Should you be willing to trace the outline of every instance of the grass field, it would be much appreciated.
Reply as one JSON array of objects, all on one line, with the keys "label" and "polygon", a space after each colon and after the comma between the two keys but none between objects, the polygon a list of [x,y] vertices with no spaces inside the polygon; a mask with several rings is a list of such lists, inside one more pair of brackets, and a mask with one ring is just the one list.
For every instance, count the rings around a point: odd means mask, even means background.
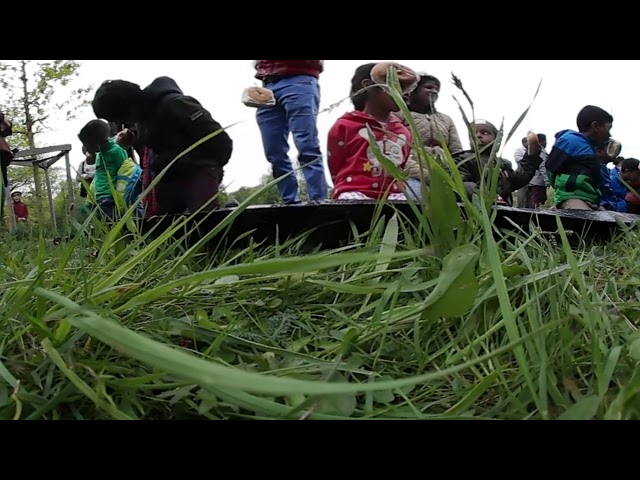
[{"label": "grass field", "polygon": [[601,418],[638,418],[640,337],[637,333],[639,273],[636,231],[622,232],[610,245],[574,249],[538,234],[528,237],[515,234],[498,243],[471,228],[461,228],[461,244],[443,251],[412,242],[410,227],[396,216],[387,225],[380,223],[368,242],[340,251],[298,255],[296,244],[198,255],[169,240],[143,245],[141,238],[110,245],[99,237],[78,237],[70,245],[6,238],[0,250],[0,315],[0,418],[49,419],[318,418],[492,418],[500,419]]},{"label": "grass field", "polygon": [[109,231],[71,223],[74,239],[56,246],[45,237],[5,235],[0,243],[0,419],[430,419],[640,419],[640,337],[636,328],[639,318],[640,256],[636,229],[624,229],[607,244],[594,245],[585,240],[574,248],[559,223],[559,235],[512,233],[495,240],[490,206],[495,196],[495,174],[490,176],[473,203],[464,196],[469,218],[463,222],[454,194],[465,192],[450,156],[448,170],[419,151],[430,171],[431,185],[419,224],[409,224],[402,216],[373,221],[369,237],[351,240],[343,249],[302,254],[300,238],[281,245],[207,250],[172,240],[171,235],[183,231],[180,225],[154,238],[135,233],[124,236],[126,219]]}]

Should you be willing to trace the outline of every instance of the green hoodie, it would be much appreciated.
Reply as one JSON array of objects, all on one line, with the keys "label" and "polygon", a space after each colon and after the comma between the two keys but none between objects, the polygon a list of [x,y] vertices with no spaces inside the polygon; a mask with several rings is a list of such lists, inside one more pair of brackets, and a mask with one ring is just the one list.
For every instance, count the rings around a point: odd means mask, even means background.
[{"label": "green hoodie", "polygon": [[115,137],[109,139],[106,146],[101,149],[96,156],[96,171],[93,184],[96,200],[113,197],[110,184],[113,184],[114,190],[116,186],[118,171],[123,163],[129,156],[127,152],[115,142]]}]

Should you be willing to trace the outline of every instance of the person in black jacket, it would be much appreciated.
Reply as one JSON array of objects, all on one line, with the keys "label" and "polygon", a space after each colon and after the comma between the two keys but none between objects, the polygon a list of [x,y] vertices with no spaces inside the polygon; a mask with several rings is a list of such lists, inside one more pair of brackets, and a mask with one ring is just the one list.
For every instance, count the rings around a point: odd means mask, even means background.
[{"label": "person in black jacket", "polygon": [[[92,103],[96,117],[118,124],[136,123],[138,136],[128,131],[119,133],[119,144],[125,148],[133,147],[137,150],[144,146],[155,153],[151,172],[157,176],[181,153],[195,143],[215,132],[221,131],[176,161],[166,173],[156,188],[157,204],[157,214],[177,214],[196,211],[217,195],[223,176],[223,168],[231,157],[233,146],[232,140],[206,109],[195,98],[184,95],[174,80],[168,77],[159,77],[144,89],[133,83],[122,80],[107,80],[97,90]],[[219,207],[217,199],[208,204],[208,209]]]},{"label": "person in black jacket", "polygon": [[12,126],[12,122],[5,118],[5,114],[0,110],[0,170],[2,178],[0,184],[0,225],[4,220],[4,212],[6,189],[8,186],[8,167],[11,163],[17,150],[16,149],[12,150],[4,138],[13,135]]},{"label": "person in black jacket", "polygon": [[[498,196],[497,203],[513,206],[513,192],[527,186],[535,174],[543,160],[540,145],[536,144],[529,147],[530,152],[526,152],[523,158],[519,163],[515,171],[510,161],[500,158],[496,158],[496,163],[500,165],[500,173],[498,180],[497,192]],[[482,175],[474,149],[470,149],[456,156],[458,166],[466,191],[470,197],[476,192],[480,184]],[[484,168],[490,161],[491,145],[496,141],[499,131],[493,124],[485,120],[476,120],[474,125],[480,153],[481,167]],[[473,143],[473,137],[469,140]]]}]

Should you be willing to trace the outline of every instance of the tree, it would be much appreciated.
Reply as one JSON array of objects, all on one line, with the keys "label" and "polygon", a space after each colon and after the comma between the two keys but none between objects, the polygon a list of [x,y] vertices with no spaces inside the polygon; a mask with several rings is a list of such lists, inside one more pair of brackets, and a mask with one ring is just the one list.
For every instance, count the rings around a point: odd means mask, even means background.
[{"label": "tree", "polygon": [[[267,184],[273,180],[272,174],[270,173],[262,176],[259,185],[252,187],[242,187],[236,191],[228,194],[229,198],[234,199],[240,203],[244,202],[251,194],[264,188]],[[280,203],[281,199],[276,185],[273,185],[263,192],[251,202],[254,204],[273,204]]]},{"label": "tree", "polygon": [[[13,123],[14,134],[9,139],[12,146],[19,149],[37,149],[37,136],[46,131],[53,120],[59,120],[61,113],[66,121],[73,119],[77,109],[88,104],[87,94],[94,87],[77,88],[70,91],[70,84],[79,74],[80,64],[72,60],[36,61],[30,60],[0,61],[0,86],[5,97],[3,111]],[[42,203],[42,186],[38,167],[33,167],[33,184],[35,188],[35,200],[38,220],[42,224],[44,220],[44,213]]]}]

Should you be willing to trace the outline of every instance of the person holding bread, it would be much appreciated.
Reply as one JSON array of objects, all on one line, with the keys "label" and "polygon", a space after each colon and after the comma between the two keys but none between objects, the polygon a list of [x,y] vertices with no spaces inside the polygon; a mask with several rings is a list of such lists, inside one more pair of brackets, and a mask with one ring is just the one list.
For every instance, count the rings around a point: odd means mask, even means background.
[{"label": "person holding bread", "polygon": [[[513,192],[529,184],[543,160],[541,154],[542,150],[536,134],[531,131],[528,136],[528,150],[514,172],[511,161],[500,158],[495,159],[501,170],[498,181],[497,196],[497,203],[511,206],[513,202],[512,196]],[[497,138],[499,131],[493,124],[485,120],[476,120],[473,125],[480,154],[480,162],[478,162],[477,155],[473,149],[460,153],[457,157],[458,168],[468,195],[472,196],[480,186],[482,172],[478,164],[483,169],[489,162],[493,145]],[[475,139],[470,138],[472,145]]]},{"label": "person holding bread", "polygon": [[[292,134],[295,145],[299,153],[298,159],[306,184],[309,201],[321,201],[327,198],[328,190],[317,128],[317,119],[320,101],[319,77],[324,68],[324,60],[256,60],[254,65],[256,70],[256,78],[262,81],[263,89],[247,92],[256,97],[254,105],[245,100],[246,105],[257,107],[256,118],[261,134],[265,156],[272,166],[274,179],[282,178],[278,185],[279,192],[285,204],[295,204],[301,202],[298,183],[289,156],[289,135]],[[268,97],[261,100],[261,96]]]},{"label": "person holding bread", "polygon": [[328,137],[328,163],[334,186],[334,200],[377,200],[385,197],[391,200],[405,200],[404,187],[391,174],[379,160],[370,143],[370,134],[374,136],[380,153],[399,170],[403,169],[410,154],[412,143],[411,133],[398,117],[394,114],[398,109],[396,102],[387,90],[387,73],[390,67],[395,67],[402,90],[409,93],[419,81],[417,75],[409,69],[400,65],[385,63],[370,63],[358,67],[352,80],[351,95],[355,110],[347,113],[337,120],[330,130]]}]

